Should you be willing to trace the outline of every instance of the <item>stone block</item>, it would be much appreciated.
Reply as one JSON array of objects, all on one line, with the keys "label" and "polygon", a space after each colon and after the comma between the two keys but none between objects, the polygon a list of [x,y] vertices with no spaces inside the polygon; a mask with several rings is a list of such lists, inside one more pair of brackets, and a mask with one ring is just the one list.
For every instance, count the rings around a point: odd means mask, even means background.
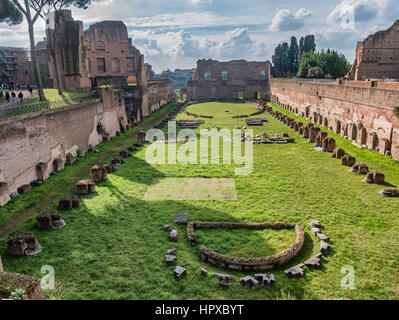
[{"label": "stone block", "polygon": [[304,269],[303,271],[304,264],[300,264],[284,271],[284,275],[291,278],[299,278],[304,276],[305,274]]},{"label": "stone block", "polygon": [[53,165],[53,171],[55,172],[59,172],[64,169],[64,160],[60,158],[56,158],[55,160],[54,158]]},{"label": "stone block", "polygon": [[340,159],[345,156],[345,152],[344,150],[339,148],[335,148],[333,151],[333,153],[331,157],[334,158]]},{"label": "stone block", "polygon": [[384,184],[385,182],[385,177],[384,173],[381,172],[376,170],[374,170],[368,173],[363,181],[369,183]]},{"label": "stone block", "polygon": [[341,164],[344,165],[352,167],[356,162],[356,158],[350,155],[347,155],[341,158]]},{"label": "stone block", "polygon": [[322,141],[322,147],[324,152],[333,152],[335,150],[336,144],[335,139],[331,137],[325,137]]},{"label": "stone block", "polygon": [[47,169],[48,165],[45,163],[44,163],[41,162],[36,165],[36,176],[38,181],[43,181],[47,179],[48,177]]},{"label": "stone block", "polygon": [[381,189],[380,194],[384,197],[399,197],[399,189],[393,188],[387,188],[382,190]]},{"label": "stone block", "polygon": [[328,253],[331,249],[331,247],[329,243],[323,240],[321,240],[320,243],[320,252],[324,255]]},{"label": "stone block", "polygon": [[174,273],[176,280],[181,280],[186,274],[187,273],[185,268],[181,267],[182,266],[178,266],[174,269]]},{"label": "stone block", "polygon": [[359,162],[361,163],[357,163],[351,167],[351,172],[360,174],[364,174],[364,175],[368,173],[369,171],[368,167],[365,163]]},{"label": "stone block", "polygon": [[95,182],[100,182],[102,181],[103,171],[102,167],[96,165],[92,167],[91,170],[90,175],[91,173],[91,181]]},{"label": "stone block", "polygon": [[170,233],[169,237],[170,241],[175,242],[179,241],[178,240],[178,234],[176,230],[172,230]]},{"label": "stone block", "polygon": [[67,153],[66,156],[66,164],[69,165],[73,164],[75,162],[75,158],[74,157],[71,153]]},{"label": "stone block", "polygon": [[25,291],[25,294],[28,300],[44,300],[41,284],[41,279],[16,273],[0,272],[0,299],[10,299],[12,293],[17,289],[21,289]]},{"label": "stone block", "polygon": [[188,219],[187,218],[187,214],[185,213],[181,213],[179,214],[175,214],[174,217],[174,222],[177,224],[187,224]]},{"label": "stone block", "polygon": [[321,268],[322,258],[322,253],[319,253],[305,261],[304,264],[305,265],[308,267],[313,268]]}]

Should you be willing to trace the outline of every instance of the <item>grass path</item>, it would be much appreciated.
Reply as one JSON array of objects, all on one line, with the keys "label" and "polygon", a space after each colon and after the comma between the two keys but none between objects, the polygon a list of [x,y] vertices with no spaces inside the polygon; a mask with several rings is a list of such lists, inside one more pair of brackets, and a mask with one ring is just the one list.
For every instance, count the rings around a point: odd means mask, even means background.
[{"label": "grass path", "polygon": [[[377,192],[383,187],[362,182],[363,177],[352,173],[329,153],[318,152],[295,132],[267,114],[257,116],[270,120],[261,127],[253,128],[256,135],[265,131],[271,136],[285,132],[296,139],[296,143],[284,145],[254,145],[254,170],[249,176],[238,176],[234,174],[235,165],[177,164],[148,164],[145,160],[147,146],[139,150],[103,182],[97,185],[97,192],[81,198],[81,208],[62,212],[67,225],[60,230],[40,231],[35,229],[32,217],[20,229],[34,231],[45,250],[35,257],[11,257],[6,255],[6,241],[0,241],[0,250],[5,270],[39,276],[42,265],[52,265],[55,270],[57,290],[45,292],[51,298],[76,299],[275,299],[289,296],[298,299],[326,299],[339,298],[362,299],[399,299],[399,199],[383,198]],[[320,219],[325,226],[325,233],[331,237],[332,251],[324,260],[321,270],[306,270],[306,277],[299,279],[289,279],[283,275],[284,270],[306,260],[318,251],[319,243],[306,226],[304,247],[299,256],[285,266],[273,270],[276,280],[274,288],[254,290],[238,286],[237,281],[231,287],[221,288],[214,276],[199,278],[200,269],[205,267],[208,271],[234,274],[239,278],[255,272],[235,272],[222,269],[201,261],[198,254],[199,245],[192,247],[188,244],[185,226],[173,224],[173,213],[187,212],[190,220],[246,222],[281,221],[306,223],[313,219]],[[198,230],[199,242],[221,253],[254,256],[276,253],[291,244],[294,236],[291,232],[233,230]],[[142,198],[152,182],[162,178],[234,178],[238,200],[147,200]],[[188,111],[199,114],[214,115],[214,119],[207,119],[197,130],[215,126],[231,129],[245,124],[244,119],[232,119],[233,115],[248,114],[254,111],[254,104],[228,103],[205,103],[189,106]],[[399,187],[399,168],[398,163],[373,151],[359,149],[343,138],[330,133],[337,141],[338,146],[369,165],[384,172],[388,183]],[[167,266],[163,260],[166,249],[178,248],[177,263],[191,262],[185,278],[178,282],[173,277],[173,266]],[[341,288],[341,267],[353,266],[355,273],[355,290],[348,290]],[[51,179],[71,190],[78,177],[71,179],[71,171],[62,177],[62,172]],[[169,224],[179,232],[178,243],[169,243],[167,233],[161,229],[164,224]],[[32,191],[36,195],[31,204],[46,198],[43,194],[39,197],[39,187]],[[43,209],[56,207],[50,200],[48,206],[42,205]],[[276,110],[292,115],[281,108],[273,105]],[[178,119],[193,118],[180,113]],[[18,207],[18,203],[12,203],[9,208]],[[20,204],[19,213],[27,206]],[[98,154],[91,154],[93,161]]]}]

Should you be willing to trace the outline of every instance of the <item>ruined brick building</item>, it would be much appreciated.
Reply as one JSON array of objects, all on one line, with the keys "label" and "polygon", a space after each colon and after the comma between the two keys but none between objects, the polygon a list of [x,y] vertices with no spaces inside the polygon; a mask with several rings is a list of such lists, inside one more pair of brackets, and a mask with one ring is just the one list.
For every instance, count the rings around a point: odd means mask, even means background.
[{"label": "ruined brick building", "polygon": [[348,76],[349,80],[363,81],[367,79],[385,79],[383,78],[399,79],[399,19],[389,29],[382,31],[380,31],[368,37],[362,42],[358,42],[356,50],[356,57],[352,68]]},{"label": "ruined brick building", "polygon": [[237,60],[226,62],[221,62],[213,60],[204,60],[197,61],[197,67],[192,81],[189,81],[187,85],[187,98],[191,100],[216,99],[267,99],[270,92],[270,62],[248,62],[244,60]]},{"label": "ruined brick building", "polygon": [[[42,78],[46,79],[45,74],[49,73],[51,79],[55,79],[56,74],[51,59],[49,43],[54,30],[55,21],[58,21],[56,29],[57,35],[57,59],[60,67],[61,78],[64,90],[75,91],[87,91],[99,86],[110,85],[123,89],[125,93],[125,103],[127,116],[132,123],[136,123],[166,104],[175,100],[174,88],[168,81],[152,82],[149,89],[148,79],[152,77],[152,68],[149,64],[145,64],[144,57],[138,49],[132,45],[132,39],[128,36],[127,26],[121,21],[104,21],[90,25],[88,29],[84,31],[82,22],[73,20],[70,10],[63,10],[52,13],[47,20],[47,56],[49,57],[48,72],[45,66],[41,67]],[[44,49],[39,51],[44,57],[45,53]]]},{"label": "ruined brick building", "polygon": [[[87,67],[87,58],[86,51],[83,46],[83,23],[80,21],[75,21],[72,17],[71,10],[59,10],[61,11],[51,12],[46,21],[46,33],[48,46],[53,37],[54,32],[56,32],[56,56],[63,88],[72,91],[89,91],[92,86]],[[49,66],[50,78],[54,80],[56,77],[56,72],[52,62],[53,58],[50,53],[49,45],[47,49],[47,54],[49,62]]]},{"label": "ruined brick building", "polygon": [[28,52],[25,48],[6,47],[0,46],[0,83],[10,84],[21,85],[25,86],[32,83],[33,75],[31,62],[28,57]]}]

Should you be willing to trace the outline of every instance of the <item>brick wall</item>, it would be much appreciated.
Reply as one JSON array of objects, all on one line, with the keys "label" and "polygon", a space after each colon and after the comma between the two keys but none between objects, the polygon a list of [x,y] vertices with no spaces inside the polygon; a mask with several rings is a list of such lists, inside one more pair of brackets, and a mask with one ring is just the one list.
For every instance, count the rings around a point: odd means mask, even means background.
[{"label": "brick wall", "polygon": [[36,169],[38,163],[47,163],[47,175],[53,171],[53,161],[58,158],[65,160],[67,152],[76,157],[79,148],[84,154],[90,145],[96,146],[103,140],[97,129],[98,124],[102,125],[111,136],[115,136],[120,129],[120,118],[125,125],[127,123],[124,102],[122,94],[114,91],[110,86],[100,91],[100,99],[91,102],[38,112],[0,120],[0,161],[1,165],[0,172],[0,182],[2,186],[0,190],[0,206],[11,200],[9,195],[21,186],[38,179]]},{"label": "brick wall", "polygon": [[394,159],[399,160],[399,119],[394,111],[398,104],[399,98],[399,91],[374,88],[343,86],[311,82],[303,82],[272,80],[271,87],[272,101],[295,113],[320,124],[325,125],[331,130],[349,139],[385,154],[390,151]]}]

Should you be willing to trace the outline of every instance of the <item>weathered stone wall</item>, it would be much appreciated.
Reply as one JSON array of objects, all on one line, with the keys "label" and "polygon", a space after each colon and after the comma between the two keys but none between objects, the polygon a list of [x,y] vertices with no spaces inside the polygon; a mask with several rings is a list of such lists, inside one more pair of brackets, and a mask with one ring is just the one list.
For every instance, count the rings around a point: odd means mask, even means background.
[{"label": "weathered stone wall", "polygon": [[93,101],[61,108],[43,111],[0,120],[0,184],[2,183],[0,190],[0,206],[10,201],[10,194],[17,190],[22,185],[29,184],[33,181],[40,180],[36,168],[36,164],[43,163],[45,168],[44,179],[54,170],[53,163],[55,159],[61,159],[65,164],[66,156],[69,152],[76,158],[79,149],[84,154],[90,145],[95,146],[101,142],[104,129],[111,136],[115,136],[120,129],[120,122],[126,126],[127,122],[123,97],[121,92],[116,92],[110,86],[100,91],[100,99]]},{"label": "weathered stone wall", "polygon": [[197,68],[194,75],[193,80],[187,83],[187,96],[189,100],[216,99],[236,99],[240,98],[249,99],[264,99],[268,98],[269,92],[270,68],[270,62],[248,62],[244,60],[236,60],[228,62],[220,62],[213,60],[199,60],[197,63]]},{"label": "weathered stone wall", "polygon": [[174,88],[172,84],[171,84],[169,80],[162,80],[160,81],[156,81],[148,83],[149,103],[150,109],[150,113],[154,112],[160,108],[174,101],[175,101],[175,97]]},{"label": "weathered stone wall", "polygon": [[347,86],[310,82],[303,82],[271,80],[271,100],[295,113],[327,127],[337,133],[371,149],[376,150],[383,154],[392,154],[393,158],[399,160],[399,118],[395,111],[398,105],[399,97],[399,91],[376,88]]}]

